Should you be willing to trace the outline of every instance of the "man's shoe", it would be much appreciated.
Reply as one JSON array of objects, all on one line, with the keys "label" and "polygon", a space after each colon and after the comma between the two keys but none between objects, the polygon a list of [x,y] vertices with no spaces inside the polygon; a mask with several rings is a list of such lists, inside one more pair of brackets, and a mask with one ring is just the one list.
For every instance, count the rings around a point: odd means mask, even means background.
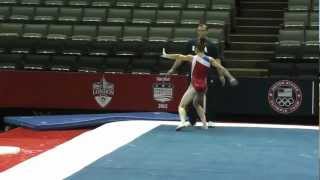
[{"label": "man's shoe", "polygon": [[214,128],[215,127],[215,123],[211,121],[208,122],[208,127],[210,128]]},{"label": "man's shoe", "polygon": [[195,126],[195,125],[197,121],[190,120],[187,122],[189,122],[191,126]]},{"label": "man's shoe", "polygon": [[176,127],[176,131],[181,131],[183,128],[191,126],[190,122],[188,121],[184,122],[182,122]]},{"label": "man's shoe", "polygon": [[205,130],[209,129],[208,128],[208,126],[207,125],[203,125],[201,128]]},{"label": "man's shoe", "polygon": [[187,122],[184,122],[184,126],[187,127],[192,126],[192,125],[189,121],[185,121]]},{"label": "man's shoe", "polygon": [[184,125],[183,124],[179,124],[176,128],[176,131],[179,131],[183,129],[184,127]]}]

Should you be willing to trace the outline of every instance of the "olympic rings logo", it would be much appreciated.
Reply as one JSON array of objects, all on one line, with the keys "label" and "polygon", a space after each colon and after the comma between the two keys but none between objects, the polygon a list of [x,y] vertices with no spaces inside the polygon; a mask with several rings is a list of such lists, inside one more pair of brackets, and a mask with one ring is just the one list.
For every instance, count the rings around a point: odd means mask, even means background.
[{"label": "olympic rings logo", "polygon": [[269,88],[268,93],[268,102],[272,109],[277,112],[281,114],[289,114],[296,111],[301,106],[302,100],[302,92],[298,85],[291,81],[287,80],[281,80],[276,82]]},{"label": "olympic rings logo", "polygon": [[277,97],[275,101],[276,101],[276,102],[279,106],[288,108],[289,107],[294,104],[295,101],[294,100],[292,97],[288,98],[289,97]]}]

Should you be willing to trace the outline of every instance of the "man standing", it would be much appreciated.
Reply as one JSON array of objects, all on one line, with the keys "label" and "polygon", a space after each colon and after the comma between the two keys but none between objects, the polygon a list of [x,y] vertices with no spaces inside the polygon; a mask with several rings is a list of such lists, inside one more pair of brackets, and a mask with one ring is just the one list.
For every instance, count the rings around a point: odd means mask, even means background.
[{"label": "man standing", "polygon": [[[219,52],[219,51],[218,47],[209,40],[207,36],[208,32],[208,26],[205,24],[199,24],[197,28],[197,38],[191,40],[187,43],[186,48],[184,54],[190,54],[195,55],[196,45],[200,38],[204,38],[205,40],[205,54],[214,58],[215,58],[217,63],[221,64],[221,60],[222,58]],[[218,75],[222,86],[224,86],[226,81],[224,76],[223,73],[218,70],[210,70],[208,76],[208,81],[215,79],[216,75],[217,73]],[[189,113],[190,114],[188,114],[191,125],[194,125],[199,118],[197,115],[196,110],[192,107],[194,106],[190,106]],[[167,73],[168,74],[173,74],[180,65],[181,67],[182,61],[176,61]],[[214,127],[213,119],[214,121],[216,117],[211,117],[208,122],[208,127]],[[216,109],[210,109],[211,113],[215,115],[215,112],[212,112]],[[190,75],[189,77],[189,82],[190,80]]]}]

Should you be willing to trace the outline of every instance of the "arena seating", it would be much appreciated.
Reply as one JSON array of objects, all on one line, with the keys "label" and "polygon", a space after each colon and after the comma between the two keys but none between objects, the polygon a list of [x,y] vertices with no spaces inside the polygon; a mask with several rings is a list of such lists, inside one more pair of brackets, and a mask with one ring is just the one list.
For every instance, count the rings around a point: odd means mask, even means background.
[{"label": "arena seating", "polygon": [[[226,0],[98,0],[0,0],[0,68],[15,70],[41,70],[93,72],[152,73],[165,72],[172,62],[167,62],[159,58],[162,48],[167,48],[168,52],[184,52],[184,46],[189,39],[196,36],[195,28],[200,21],[209,25],[209,37],[225,57],[225,65],[238,76],[261,76],[272,75],[272,68],[278,63],[298,63],[315,63],[318,59],[318,50],[319,42],[312,40],[318,33],[318,0],[281,0],[279,8],[269,2],[270,6],[263,6],[257,2]],[[261,26],[252,26],[251,23],[259,24],[259,19],[255,22],[254,15],[263,15],[264,11],[276,12],[275,8],[283,12],[283,18],[274,18],[273,22],[281,21],[282,26],[265,27]],[[256,45],[260,42],[256,36],[259,32],[263,39],[270,36],[270,41]],[[181,73],[187,73],[188,69],[182,68]],[[247,38],[240,42],[234,39],[239,38]],[[256,38],[255,42],[251,42],[250,38]],[[260,14],[251,13],[259,10]],[[267,66],[268,62],[273,65]]]},{"label": "arena seating", "polygon": [[[270,71],[275,71],[271,68],[277,68],[275,64],[280,63],[282,64],[278,67],[283,66],[287,66],[286,69],[292,68],[294,72],[290,74],[293,76],[297,76],[300,78],[314,78],[319,72],[318,66],[319,60],[319,40],[318,42],[319,34],[318,30],[319,26],[318,22],[319,15],[317,10],[318,6],[318,1],[304,0],[288,0],[288,9],[284,13],[284,20],[282,29],[279,31],[278,42],[276,46],[275,59],[271,62]],[[289,75],[290,73],[286,74]]]}]

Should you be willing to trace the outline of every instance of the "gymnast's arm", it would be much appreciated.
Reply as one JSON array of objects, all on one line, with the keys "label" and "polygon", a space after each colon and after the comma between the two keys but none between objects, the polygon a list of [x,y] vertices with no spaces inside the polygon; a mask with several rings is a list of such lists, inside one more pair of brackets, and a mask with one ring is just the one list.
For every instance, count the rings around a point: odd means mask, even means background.
[{"label": "gymnast's arm", "polygon": [[213,67],[217,68],[218,72],[219,71],[230,80],[231,80],[235,79],[226,68],[223,67],[220,63],[216,62],[214,58],[210,57],[210,62]]},{"label": "gymnast's arm", "polygon": [[188,62],[192,61],[193,57],[192,55],[188,55],[176,54],[167,54],[165,51],[165,49],[163,49],[163,53],[162,53],[161,57],[168,59],[180,61],[190,61]]}]

